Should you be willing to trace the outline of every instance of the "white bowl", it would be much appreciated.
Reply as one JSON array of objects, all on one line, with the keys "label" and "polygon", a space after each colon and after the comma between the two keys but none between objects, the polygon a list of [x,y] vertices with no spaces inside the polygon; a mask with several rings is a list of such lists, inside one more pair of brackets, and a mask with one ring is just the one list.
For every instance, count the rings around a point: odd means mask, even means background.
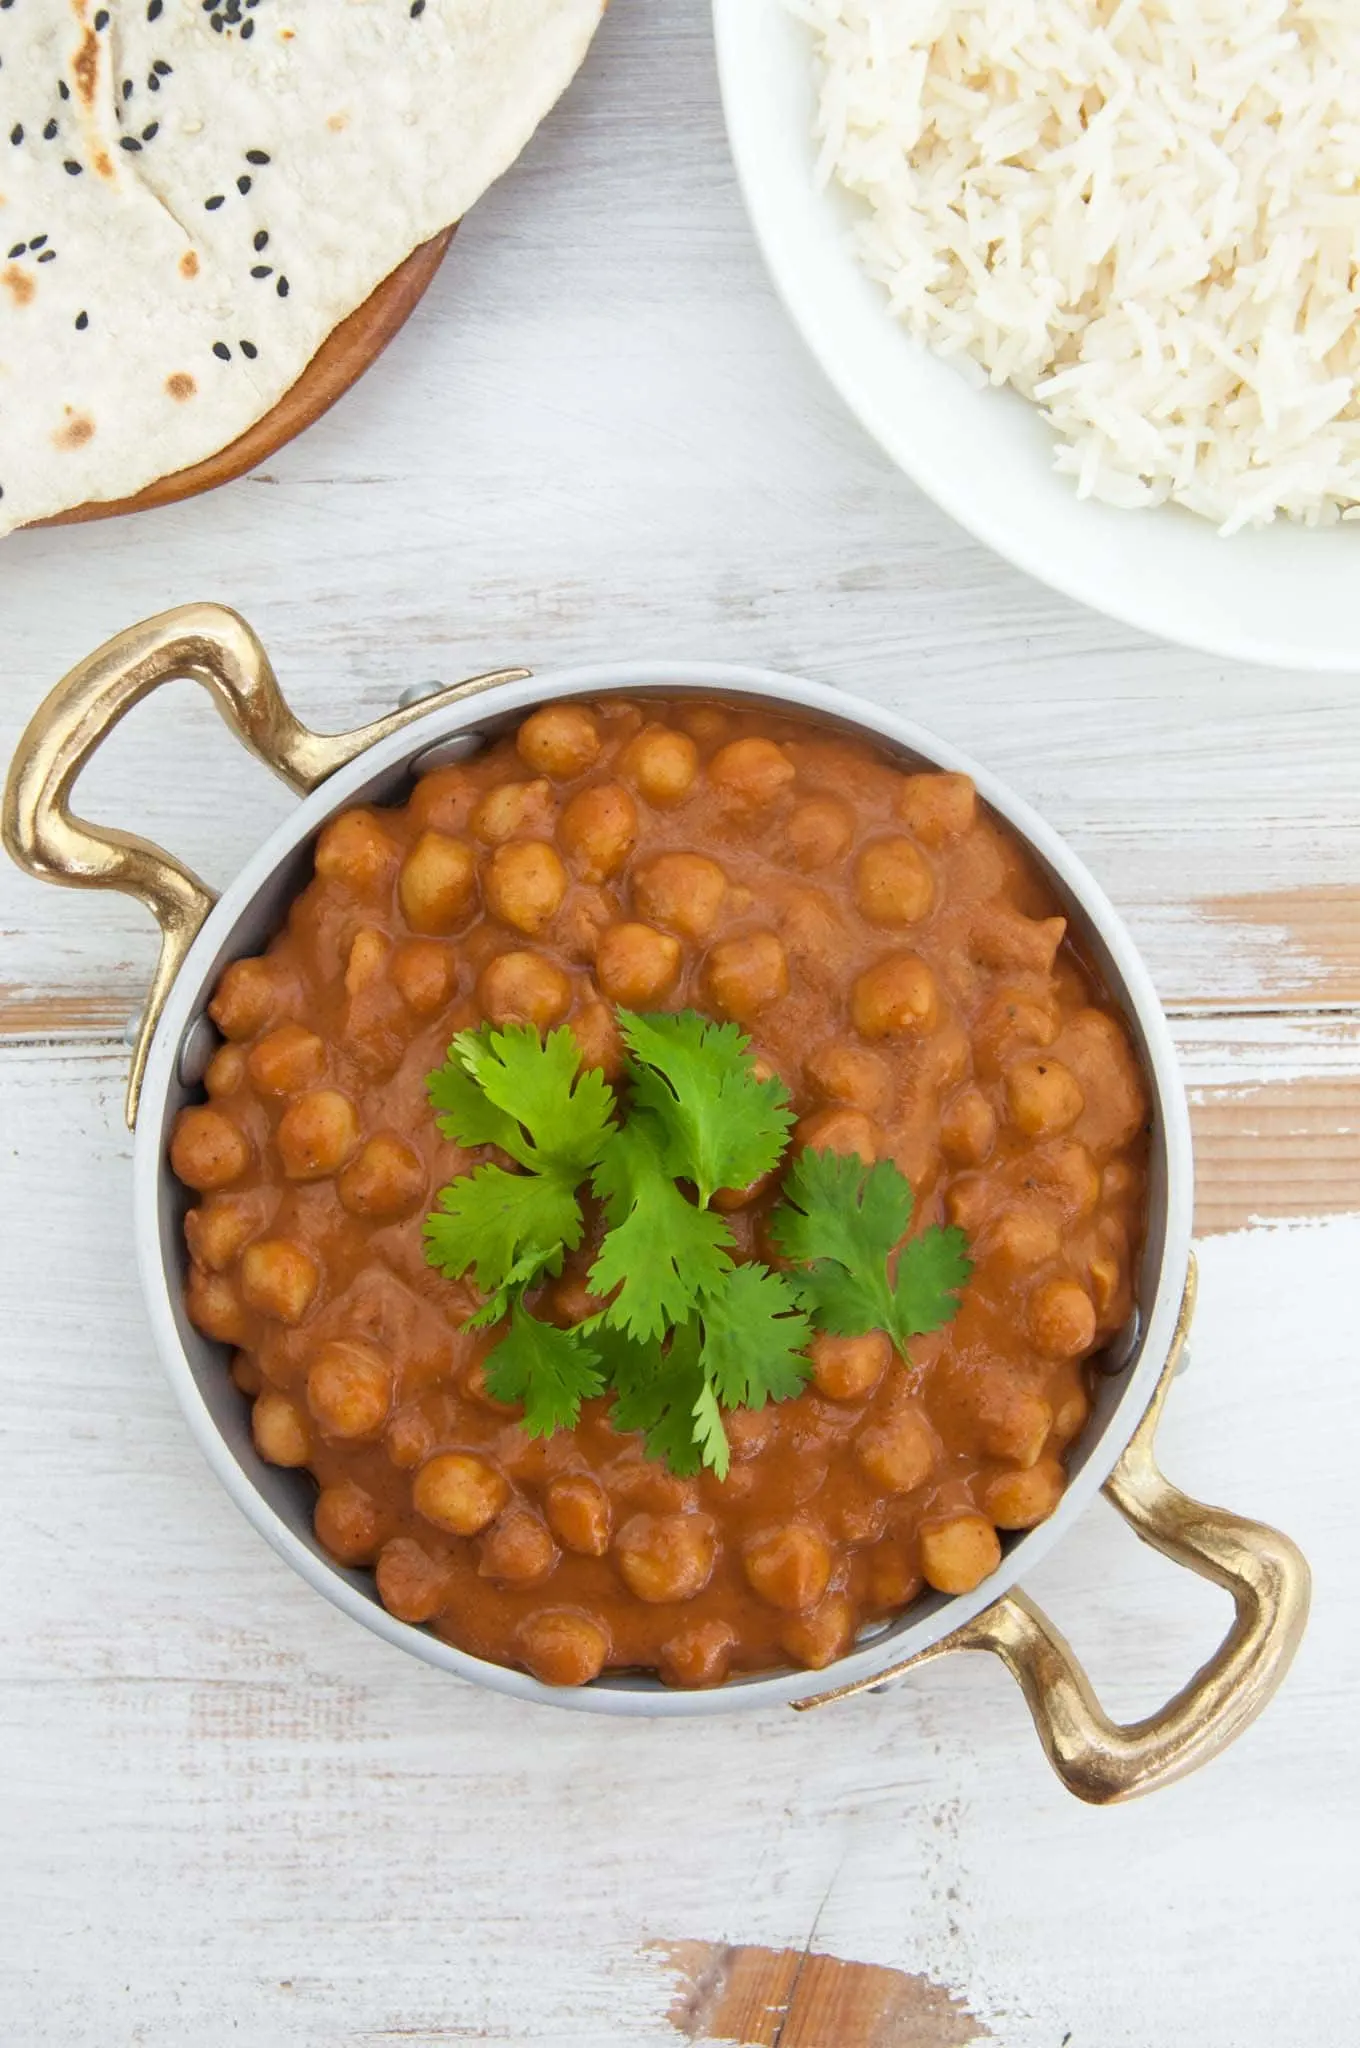
[{"label": "white bowl", "polygon": [[818,191],[815,181],[813,40],[781,0],[713,0],[718,59],[729,138],[750,217],[778,290],[814,355],[863,425],[922,490],[962,525],[1029,574],[1121,621],[1218,655],[1318,671],[1360,670],[1360,528],[1348,524],[1310,531],[1283,523],[1221,540],[1211,524],[1173,506],[1126,513],[1076,496],[1072,482],[1053,473],[1051,431],[1029,403],[1009,390],[975,389],[892,320],[882,290],[860,271],[848,245],[855,204],[839,190]]}]

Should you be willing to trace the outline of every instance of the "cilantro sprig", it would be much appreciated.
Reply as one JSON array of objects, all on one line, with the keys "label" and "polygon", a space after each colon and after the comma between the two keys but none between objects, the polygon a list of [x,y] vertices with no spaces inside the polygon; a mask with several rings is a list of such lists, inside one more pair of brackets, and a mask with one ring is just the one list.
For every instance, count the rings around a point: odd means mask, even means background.
[{"label": "cilantro sprig", "polygon": [[[722,1411],[796,1397],[811,1374],[806,1349],[815,1329],[848,1335],[882,1327],[899,1344],[950,1319],[970,1269],[961,1232],[932,1229],[902,1243],[913,1210],[910,1187],[895,1167],[804,1150],[787,1175],[770,1231],[793,1272],[734,1260],[735,1234],[712,1199],[771,1177],[783,1162],[794,1118],[788,1094],[778,1078],[761,1078],[741,1030],[689,1012],[644,1016],[620,1010],[617,1021],[627,1052],[624,1104],[598,1071],[581,1069],[579,1047],[567,1028],[541,1037],[528,1026],[460,1033],[427,1086],[441,1132],[465,1148],[495,1147],[513,1163],[485,1162],[441,1190],[425,1226],[426,1257],[451,1280],[469,1277],[482,1298],[467,1326],[505,1326],[484,1361],[489,1392],[522,1405],[525,1430],[539,1437],[576,1423],[582,1402],[609,1393],[616,1428],[642,1431],[647,1451],[684,1475],[707,1466],[725,1478],[730,1456]],[[603,1231],[587,1278],[606,1307],[572,1329],[537,1318],[526,1299],[585,1239],[585,1189],[598,1202]]]}]

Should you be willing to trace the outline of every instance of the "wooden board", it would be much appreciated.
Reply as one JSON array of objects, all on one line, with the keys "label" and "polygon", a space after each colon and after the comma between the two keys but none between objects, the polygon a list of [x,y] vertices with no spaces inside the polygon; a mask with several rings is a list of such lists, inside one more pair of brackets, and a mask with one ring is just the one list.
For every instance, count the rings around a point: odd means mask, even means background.
[{"label": "wooden board", "polygon": [[56,526],[81,523],[174,504],[236,479],[274,454],[328,411],[373,363],[410,316],[434,280],[457,224],[415,249],[327,339],[298,380],[272,410],[231,444],[199,463],[161,478],[128,498],[84,504],[33,525]]},{"label": "wooden board", "polygon": [[[706,0],[638,0],[609,12],[581,79],[518,167],[477,206],[393,369],[231,491],[156,515],[6,541],[0,758],[55,677],[121,624],[192,596],[233,602],[260,628],[303,715],[332,730],[375,716],[409,683],[525,659],[540,669],[632,653],[750,660],[831,681],[920,720],[987,761],[1065,831],[1127,918],[1171,1013],[1197,1129],[1203,1306],[1160,1442],[1176,1483],[1288,1528],[1314,1563],[1316,1610],[1291,1680],[1259,1724],[1213,1767],[1129,1809],[1094,1813],[1063,1795],[1041,1757],[1015,1686],[986,1658],[946,1660],[903,1687],[815,1715],[748,1713],[685,1726],[602,1722],[489,1698],[389,1652],[314,1596],[242,1521],[193,1447],[151,1353],[131,1243],[122,1021],[142,1000],[154,937],[136,906],[39,887],[0,865],[0,1465],[6,1551],[0,1614],[0,2028],[5,2048],[670,2048],[738,2041],[796,2048],[1339,2048],[1355,2039],[1354,1843],[1360,1836],[1360,1770],[1348,1732],[1360,1681],[1354,1497],[1360,1405],[1352,1299],[1360,1249],[1360,682],[1246,670],[1160,646],[1080,610],[999,564],[904,484],[826,390],[768,289],[724,154]],[[1032,1583],[1115,1712],[1145,1713],[1185,1682],[1225,1625],[1227,1600],[1143,1548],[1097,1505]],[[88,815],[151,831],[214,882],[228,880],[294,799],[233,747],[201,693],[186,686],[127,720],[79,795]],[[439,316],[457,297],[457,348]]]}]

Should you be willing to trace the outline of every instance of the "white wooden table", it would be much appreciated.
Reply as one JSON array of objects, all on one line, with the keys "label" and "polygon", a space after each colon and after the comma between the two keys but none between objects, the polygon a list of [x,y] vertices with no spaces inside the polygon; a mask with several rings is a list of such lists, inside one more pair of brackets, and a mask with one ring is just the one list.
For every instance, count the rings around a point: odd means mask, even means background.
[{"label": "white wooden table", "polygon": [[[804,1950],[896,1970],[871,2047],[1336,2048],[1355,2040],[1360,1604],[1354,1557],[1360,1410],[1354,1306],[1360,1212],[1360,682],[1235,669],[1151,643],[1045,593],[953,529],[866,441],[808,362],[759,268],[726,158],[703,0],[619,0],[569,101],[463,229],[422,311],[358,391],[264,472],[195,504],[118,523],[15,537],[0,549],[0,753],[56,676],[118,626],[190,597],[227,600],[258,626],[304,716],[336,728],[376,714],[412,679],[633,652],[747,659],[822,677],[904,710],[983,757],[1065,831],[1127,914],[1174,1020],[1198,1122],[1203,1296],[1191,1373],[1176,1387],[1161,1441],[1173,1478],[1294,1533],[1315,1566],[1315,1615],[1292,1678],[1268,1716],[1210,1770],[1138,1806],[1093,1812],[1061,1792],[999,1667],[963,1658],[831,1713],[624,1725],[525,1708],[464,1688],[381,1647],[307,1591],[238,1518],[195,1452],[152,1359],[132,1263],[121,1027],[145,988],[152,934],[137,909],[0,877],[0,2033],[4,2048],[326,2048],[467,2041],[593,2048],[741,2037],[797,2048],[859,2048],[810,1992],[832,1966],[768,1963],[727,1949]],[[1118,1713],[1145,1711],[1179,1686],[1222,1629],[1225,1602],[1139,1548],[1102,1505],[1035,1580]],[[229,744],[199,692],[181,689],[125,726],[90,778],[90,811],[153,832],[212,878],[229,876],[289,800]]]}]

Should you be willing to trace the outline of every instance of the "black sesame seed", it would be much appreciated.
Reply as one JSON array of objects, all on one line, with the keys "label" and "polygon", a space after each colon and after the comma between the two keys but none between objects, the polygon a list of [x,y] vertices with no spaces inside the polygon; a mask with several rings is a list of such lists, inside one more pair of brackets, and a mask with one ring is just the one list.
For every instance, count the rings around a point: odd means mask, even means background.
[{"label": "black sesame seed", "polygon": [[152,23],[159,18],[163,10],[163,0],[149,0],[147,11],[147,20]]},{"label": "black sesame seed", "polygon": [[213,352],[215,356],[224,361],[230,360],[231,352],[229,346],[220,341],[213,345]]},{"label": "black sesame seed", "polygon": [[153,71],[147,78],[147,87],[150,92],[157,92],[160,90],[160,79]]},{"label": "black sesame seed", "polygon": [[252,267],[250,274],[252,278],[261,279],[266,278],[273,274],[272,266],[264,265],[257,265]]},{"label": "black sesame seed", "polygon": [[224,195],[215,195],[205,200],[205,209],[210,211],[219,209],[225,202]]},{"label": "black sesame seed", "polygon": [[40,264],[45,264],[55,260],[57,252],[51,248],[43,252],[37,259]]},{"label": "black sesame seed", "polygon": [[48,121],[43,130],[43,135],[44,139],[49,140],[54,139],[58,132],[58,123],[54,117]]},{"label": "black sesame seed", "polygon": [[260,166],[269,164],[271,160],[270,156],[267,152],[257,149],[250,149],[245,154],[246,161],[253,165]]},{"label": "black sesame seed", "polygon": [[286,298],[289,294],[290,287],[289,282],[286,276],[280,276],[276,286],[277,295],[281,298]]},{"label": "black sesame seed", "polygon": [[0,500],[2,500],[4,495],[3,485],[0,485]]},{"label": "black sesame seed", "polygon": [[255,344],[247,340],[240,340],[239,345],[242,355],[253,361],[258,355],[258,350]]},{"label": "black sesame seed", "polygon": [[214,15],[211,19],[211,25],[214,31],[220,34],[223,32],[223,22],[220,16]]},{"label": "black sesame seed", "polygon": [[159,123],[152,121],[142,132],[142,141],[151,141],[158,132]]},{"label": "black sesame seed", "polygon": [[125,151],[134,153],[142,151],[142,143],[134,137],[127,136],[120,138],[119,147]]},{"label": "black sesame seed", "polygon": [[249,192],[251,188],[252,182],[251,178],[247,175],[242,174],[236,181],[238,190],[243,196]]},{"label": "black sesame seed", "polygon": [[107,9],[101,9],[95,14],[93,25],[96,33],[101,32],[108,24],[110,16]]},{"label": "black sesame seed", "polygon": [[12,144],[16,146],[22,143],[24,138],[24,131],[21,124],[16,124],[10,134],[10,140]]},{"label": "black sesame seed", "polygon": [[63,166],[67,173],[72,176],[80,175],[83,170],[83,166],[78,162],[71,159],[66,159]]},{"label": "black sesame seed", "polygon": [[59,79],[57,87],[60,98],[64,101],[69,100],[70,96],[70,89],[64,79]]},{"label": "black sesame seed", "polygon": [[122,86],[122,96],[125,101],[131,97],[134,89],[133,83],[131,79],[124,79]]},{"label": "black sesame seed", "polygon": [[423,13],[425,5],[425,0],[411,0],[410,13],[411,18],[417,18]]},{"label": "black sesame seed", "polygon": [[153,62],[153,70],[159,77],[172,76],[173,68],[166,60],[158,59]]},{"label": "black sesame seed", "polygon": [[35,252],[45,247],[49,239],[46,233],[32,238],[29,244],[30,250]]},{"label": "black sesame seed", "polygon": [[269,239],[268,231],[261,229],[255,235],[253,239],[253,246],[256,252],[260,252],[268,245]]},{"label": "black sesame seed", "polygon": [[74,324],[77,331],[83,331],[87,329],[89,324],[89,317],[87,311],[81,311],[76,317]]},{"label": "black sesame seed", "polygon": [[28,246],[25,242],[21,242],[10,248],[7,260],[13,261],[24,255]]},{"label": "black sesame seed", "polygon": [[254,34],[255,25],[252,19],[246,19],[241,26],[241,40],[249,40]]}]

